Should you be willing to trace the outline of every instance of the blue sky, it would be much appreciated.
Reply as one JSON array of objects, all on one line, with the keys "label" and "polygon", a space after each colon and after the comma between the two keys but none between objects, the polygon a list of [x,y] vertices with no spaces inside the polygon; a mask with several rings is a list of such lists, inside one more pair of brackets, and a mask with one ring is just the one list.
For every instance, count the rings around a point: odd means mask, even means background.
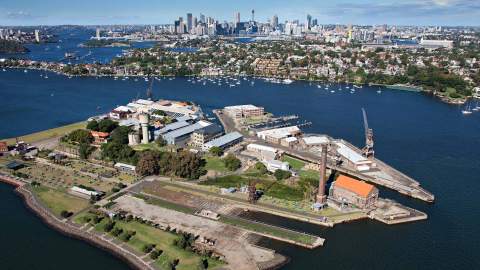
[{"label": "blue sky", "polygon": [[277,13],[281,22],[293,19],[299,19],[303,21],[307,13],[318,19],[320,23],[363,24],[441,25],[480,25],[480,0],[332,0],[328,1],[320,0],[250,0],[222,1],[212,0],[208,1],[194,0],[167,1],[161,0],[139,0],[133,1],[115,0],[0,0],[0,25],[77,24],[152,24],[171,23],[177,16],[185,16],[185,13],[190,12],[197,16],[201,13],[222,20],[232,21],[234,12],[239,11],[242,16],[242,20],[249,18],[251,10],[255,9],[256,19],[265,21]]}]

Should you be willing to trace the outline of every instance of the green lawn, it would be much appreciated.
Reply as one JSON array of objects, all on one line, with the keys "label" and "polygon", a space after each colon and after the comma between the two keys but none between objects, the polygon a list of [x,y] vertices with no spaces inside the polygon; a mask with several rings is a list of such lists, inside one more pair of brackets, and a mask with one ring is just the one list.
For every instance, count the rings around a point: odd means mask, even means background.
[{"label": "green lawn", "polygon": [[281,160],[290,164],[291,168],[297,171],[301,170],[305,165],[305,162],[302,161],[298,159],[285,155],[284,155]]},{"label": "green lawn", "polygon": [[[293,201],[300,201],[304,198],[302,190],[298,187],[293,187],[274,180],[270,180],[260,179],[255,177],[250,179],[257,181],[257,189],[263,190],[267,196]],[[249,178],[243,176],[235,175],[231,175],[227,176],[221,177],[214,179],[208,180],[201,183],[201,185],[211,185],[216,186],[221,188],[225,188],[234,187],[239,188],[242,186],[248,185],[249,181]]]},{"label": "green lawn", "polygon": [[319,179],[320,174],[319,173],[318,171],[312,170],[302,170],[298,172],[300,173],[299,174],[300,178],[306,178],[315,179]]},{"label": "green lawn", "polygon": [[41,186],[32,188],[33,192],[37,195],[41,202],[52,211],[55,215],[60,216],[60,213],[64,210],[76,213],[89,206],[89,202],[83,199],[75,197],[66,193],[56,190]]},{"label": "green lawn", "polygon": [[[128,222],[116,220],[114,226],[120,228],[124,231],[135,231],[136,233],[127,243],[132,248],[142,254],[142,248],[147,244],[155,244],[157,250],[162,250],[163,252],[159,258],[153,263],[160,269],[167,269],[167,264],[175,259],[179,259],[179,263],[176,269],[181,270],[185,270],[196,269],[199,264],[202,257],[199,255],[189,251],[181,249],[173,245],[174,239],[179,239],[179,235],[158,229],[151,226],[134,221]],[[95,231],[103,232],[104,225],[106,224],[109,219],[105,217],[101,222],[95,225]],[[75,223],[83,224],[86,221],[82,218],[93,214],[83,213],[74,218]],[[208,258],[209,269],[212,269],[223,264],[222,262]]]},{"label": "green lawn", "polygon": [[[19,140],[22,141],[29,143],[40,141],[57,137],[62,136],[74,130],[78,129],[82,129],[86,127],[86,122],[84,121],[85,122],[81,122],[68,125],[64,126],[43,131],[38,132],[23,136],[18,137]],[[6,143],[10,144],[14,144],[16,140],[15,138],[10,138],[5,140],[8,142]],[[2,141],[6,139],[1,139]]]},{"label": "green lawn", "polygon": [[205,158],[206,162],[205,169],[219,172],[227,172],[228,170],[225,166],[221,158],[217,157],[214,157],[208,156],[206,157]]}]

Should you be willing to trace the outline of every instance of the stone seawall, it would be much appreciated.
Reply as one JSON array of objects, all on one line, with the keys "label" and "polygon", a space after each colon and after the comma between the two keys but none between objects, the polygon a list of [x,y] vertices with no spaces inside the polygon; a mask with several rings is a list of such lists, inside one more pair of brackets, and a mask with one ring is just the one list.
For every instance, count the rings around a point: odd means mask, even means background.
[{"label": "stone seawall", "polygon": [[98,235],[83,230],[67,221],[62,221],[51,213],[40,204],[34,194],[24,186],[19,186],[15,191],[22,197],[27,208],[40,217],[45,224],[65,235],[73,238],[85,241],[94,246],[107,251],[128,264],[132,269],[141,270],[147,269],[150,270],[154,270],[154,268],[129,251],[122,248],[111,242],[104,239]]}]

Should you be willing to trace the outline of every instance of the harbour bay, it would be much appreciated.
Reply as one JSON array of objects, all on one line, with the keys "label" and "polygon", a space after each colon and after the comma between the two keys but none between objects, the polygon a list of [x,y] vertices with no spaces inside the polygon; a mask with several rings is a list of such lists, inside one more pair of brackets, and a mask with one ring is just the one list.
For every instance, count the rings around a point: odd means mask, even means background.
[{"label": "harbour bay", "polygon": [[[209,81],[205,84],[193,83],[187,78],[155,80],[153,92],[154,97],[178,100],[190,100],[202,106],[203,111],[211,115],[211,110],[233,104],[254,103],[278,115],[295,114],[313,123],[305,132],[324,133],[350,141],[359,146],[363,143],[363,129],[360,108],[368,109],[370,124],[376,131],[377,155],[388,163],[420,180],[423,186],[436,195],[436,203],[430,204],[406,198],[384,189],[380,191],[406,205],[425,211],[430,216],[426,222],[387,227],[372,221],[360,221],[353,224],[342,224],[330,230],[287,220],[276,220],[275,222],[320,235],[328,239],[325,247],[310,251],[275,242],[264,243],[293,260],[284,269],[314,269],[328,267],[335,269],[474,269],[479,267],[476,230],[480,221],[479,213],[476,209],[479,200],[475,192],[480,186],[475,177],[480,173],[478,154],[480,147],[480,118],[476,115],[462,116],[459,107],[443,104],[429,96],[419,93],[382,89],[381,94],[377,93],[379,88],[365,86],[352,93],[343,85],[331,84],[328,91],[314,83],[296,82],[290,85],[272,84],[259,79],[241,79],[241,85],[234,87]],[[148,83],[142,79],[116,80],[112,78],[71,78],[49,73],[49,80],[39,76],[44,72],[34,71],[8,70],[0,73],[0,96],[3,104],[0,110],[0,118],[4,124],[0,131],[0,138],[9,138],[84,120],[90,116],[107,112],[114,107],[139,97],[144,97]],[[78,256],[94,256],[105,261],[105,265],[84,266],[93,269],[126,269],[109,255],[85,245],[74,253]],[[30,215],[20,203],[8,196],[2,196],[2,202],[13,208],[9,211],[26,216]],[[11,249],[28,252],[21,243],[13,241],[6,245],[1,245],[2,252]],[[44,234],[49,237],[62,239],[61,247],[68,245],[83,245],[79,241],[66,239],[58,235]],[[3,230],[11,230],[19,220],[10,219],[8,228],[1,225]],[[32,269],[27,266],[15,265],[15,269]],[[37,220],[32,226],[41,226]],[[50,260],[54,260],[57,256],[53,253]],[[50,268],[46,264],[38,269]],[[266,220],[270,217],[253,217]]]}]

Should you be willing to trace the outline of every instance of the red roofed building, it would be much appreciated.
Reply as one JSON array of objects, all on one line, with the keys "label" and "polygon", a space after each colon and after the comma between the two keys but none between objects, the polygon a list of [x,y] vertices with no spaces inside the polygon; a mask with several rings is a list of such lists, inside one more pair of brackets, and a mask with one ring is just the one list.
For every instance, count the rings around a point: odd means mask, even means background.
[{"label": "red roofed building", "polygon": [[7,142],[0,141],[0,153],[3,153],[8,152],[8,146]]},{"label": "red roofed building", "polygon": [[375,204],[378,199],[378,189],[372,185],[362,181],[360,181],[344,175],[340,175],[332,184],[330,188],[329,194],[329,198],[334,200],[340,203],[345,203],[349,205],[364,209],[372,208]]},{"label": "red roofed building", "polygon": [[93,143],[97,145],[104,144],[102,143],[107,143],[108,138],[110,134],[106,132],[103,132],[91,131],[91,135],[94,137],[94,141]]}]

